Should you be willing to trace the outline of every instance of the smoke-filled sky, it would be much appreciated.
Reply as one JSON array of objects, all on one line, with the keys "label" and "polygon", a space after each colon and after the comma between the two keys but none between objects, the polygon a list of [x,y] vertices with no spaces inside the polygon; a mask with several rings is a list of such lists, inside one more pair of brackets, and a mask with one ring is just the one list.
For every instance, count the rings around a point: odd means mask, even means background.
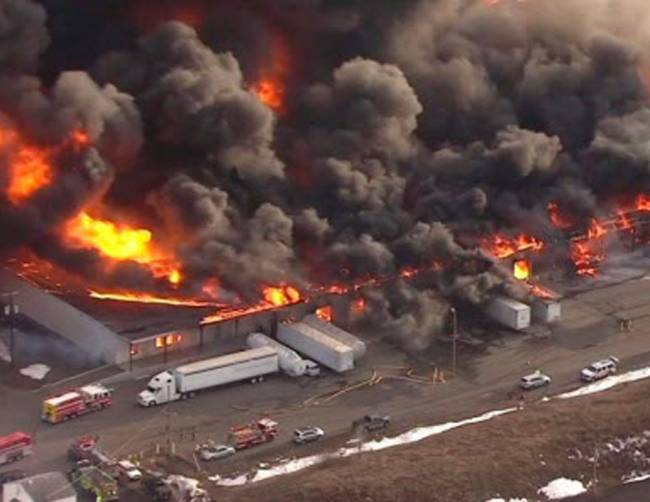
[{"label": "smoke-filled sky", "polygon": [[[204,290],[205,282],[218,277],[220,298],[257,298],[262,284],[324,285],[371,276],[396,274],[401,268],[479,259],[486,263],[478,272],[455,274],[436,289],[475,303],[508,281],[507,274],[478,251],[457,243],[459,235],[504,231],[551,235],[555,230],[545,208],[553,200],[571,220],[585,221],[617,198],[631,197],[649,188],[650,118],[646,92],[650,81],[650,8],[646,0],[503,0],[491,6],[481,0],[356,0],[146,1],[0,0],[0,125],[20,138],[0,145],[0,247],[8,255],[25,244],[45,258],[107,290],[174,291],[193,296]],[[158,256],[174,261],[184,280],[171,283],[134,260],[107,260],[96,250],[70,244],[69,225],[83,210],[96,218],[151,230]],[[395,326],[425,324],[438,294],[402,284],[375,303]],[[49,180],[26,197],[16,199],[13,165],[23,143],[45,151],[53,167]],[[81,143],[69,140],[81,131],[88,138]]]}]

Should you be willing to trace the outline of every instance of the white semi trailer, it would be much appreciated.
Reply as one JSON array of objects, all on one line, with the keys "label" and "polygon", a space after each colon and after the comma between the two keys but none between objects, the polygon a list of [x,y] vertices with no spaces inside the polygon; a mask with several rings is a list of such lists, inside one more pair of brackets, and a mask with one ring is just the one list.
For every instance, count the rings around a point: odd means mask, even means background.
[{"label": "white semi trailer", "polygon": [[521,330],[529,327],[531,319],[531,308],[527,305],[507,297],[500,296],[490,299],[485,306],[485,312],[492,318],[502,324],[515,330]]},{"label": "white semi trailer", "polygon": [[278,353],[270,347],[261,347],[195,362],[162,372],[151,378],[146,389],[138,394],[138,403],[144,407],[154,406],[193,396],[198,391],[234,382],[251,379],[256,380],[264,375],[277,372],[279,368]]},{"label": "white semi trailer", "polygon": [[303,322],[323,332],[329,336],[351,347],[354,353],[355,360],[361,358],[366,352],[366,344],[357,337],[332,323],[323,320],[314,314],[310,314],[303,318]]},{"label": "white semi trailer", "polygon": [[279,362],[279,366],[281,370],[290,376],[295,377],[304,375],[306,371],[307,367],[306,361],[295,351],[262,333],[251,333],[247,338],[247,345],[252,348],[265,347],[269,347],[275,350],[278,354]]},{"label": "white semi trailer", "polygon": [[282,323],[278,325],[277,339],[283,343],[323,365],[337,372],[344,372],[353,369],[354,365],[354,352],[352,348],[338,340],[315,328],[303,322],[296,322],[292,323]]}]

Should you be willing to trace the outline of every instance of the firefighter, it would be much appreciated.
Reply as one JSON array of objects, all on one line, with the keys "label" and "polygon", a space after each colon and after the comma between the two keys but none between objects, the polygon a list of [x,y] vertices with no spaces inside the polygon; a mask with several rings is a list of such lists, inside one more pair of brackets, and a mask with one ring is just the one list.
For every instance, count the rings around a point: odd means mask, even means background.
[{"label": "firefighter", "polygon": [[521,393],[519,398],[518,407],[519,410],[523,410],[525,402],[525,397],[523,393]]}]

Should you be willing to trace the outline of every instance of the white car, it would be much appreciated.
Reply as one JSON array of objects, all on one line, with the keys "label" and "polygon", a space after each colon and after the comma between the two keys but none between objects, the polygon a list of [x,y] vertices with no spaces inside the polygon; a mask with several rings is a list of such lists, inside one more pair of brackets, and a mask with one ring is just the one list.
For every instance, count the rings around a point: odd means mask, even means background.
[{"label": "white car", "polygon": [[309,376],[310,377],[316,377],[320,376],[320,369],[319,365],[315,362],[310,360],[305,360],[305,375]]},{"label": "white car", "polygon": [[234,447],[228,445],[224,445],[204,444],[197,448],[198,452],[198,456],[204,461],[209,461],[221,459],[233,455],[236,451]]},{"label": "white car", "polygon": [[547,375],[540,372],[532,373],[521,378],[519,386],[524,390],[530,390],[544,386],[545,386],[551,383],[551,378]]},{"label": "white car", "polygon": [[588,382],[592,382],[606,377],[617,372],[617,365],[619,362],[618,358],[611,356],[609,358],[594,362],[585,368],[581,370],[580,376],[583,381]]},{"label": "white car", "polygon": [[117,462],[118,467],[124,476],[130,481],[139,481],[142,477],[142,472],[138,469],[136,465],[130,461],[126,460],[122,460]]},{"label": "white car", "polygon": [[307,427],[303,428],[294,430],[294,436],[293,441],[297,444],[304,444],[310,442],[316,441],[324,435],[324,431],[320,428],[316,427]]}]

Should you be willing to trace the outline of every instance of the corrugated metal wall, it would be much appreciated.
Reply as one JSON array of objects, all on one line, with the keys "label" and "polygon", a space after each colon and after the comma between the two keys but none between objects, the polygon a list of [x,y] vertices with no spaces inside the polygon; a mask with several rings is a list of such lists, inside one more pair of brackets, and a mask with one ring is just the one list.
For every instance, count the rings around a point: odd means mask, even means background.
[{"label": "corrugated metal wall", "polygon": [[119,363],[128,360],[129,345],[127,341],[90,316],[55,296],[46,292],[39,288],[32,285],[8,270],[0,268],[0,293],[18,292],[13,301],[19,308],[21,314],[47,329],[73,342],[93,356],[110,363]]}]

